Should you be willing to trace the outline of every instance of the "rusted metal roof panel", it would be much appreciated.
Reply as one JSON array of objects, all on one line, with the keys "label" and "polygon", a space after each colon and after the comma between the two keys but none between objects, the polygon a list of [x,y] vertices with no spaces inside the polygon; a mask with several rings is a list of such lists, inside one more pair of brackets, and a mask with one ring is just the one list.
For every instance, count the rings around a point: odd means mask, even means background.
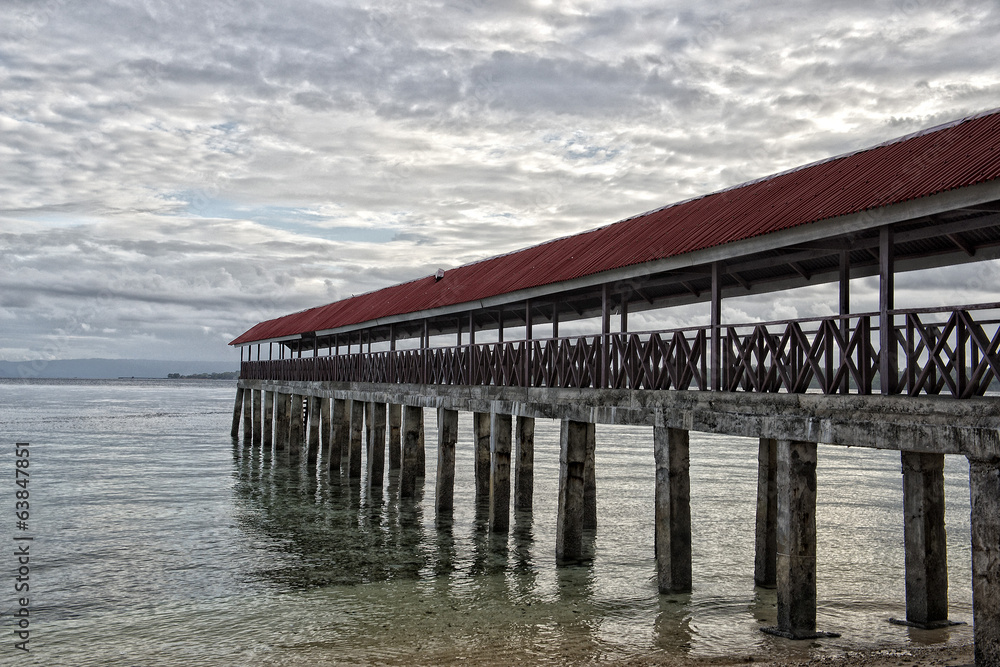
[{"label": "rusted metal roof panel", "polygon": [[477,300],[688,253],[828,219],[903,202],[1000,178],[1000,110],[996,110],[847,155],[834,158],[654,211],[601,228],[448,270],[443,281],[430,276],[259,323],[233,341],[234,345],[335,328]]}]

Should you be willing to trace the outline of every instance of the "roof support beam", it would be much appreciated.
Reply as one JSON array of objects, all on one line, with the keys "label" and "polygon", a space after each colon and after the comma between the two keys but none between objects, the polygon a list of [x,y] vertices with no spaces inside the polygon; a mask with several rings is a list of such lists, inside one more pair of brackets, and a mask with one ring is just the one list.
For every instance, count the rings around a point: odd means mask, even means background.
[{"label": "roof support beam", "polygon": [[747,281],[735,271],[728,271],[729,275],[739,284],[745,289],[749,291],[751,288],[751,284]]},{"label": "roof support beam", "polygon": [[891,226],[886,226],[880,229],[880,276],[879,307],[880,319],[879,323],[880,349],[879,357],[880,365],[880,378],[881,394],[886,395],[894,393],[898,378],[897,342],[895,334],[894,319],[890,312],[894,307],[894,276],[895,244],[894,233]]},{"label": "roof support beam", "polygon": [[811,275],[798,263],[793,261],[794,262],[789,262],[789,266],[797,273],[807,281],[811,279]]},{"label": "roof support beam", "polygon": [[975,255],[976,247],[968,243],[957,234],[946,234],[946,237],[957,247],[965,252],[971,257]]},{"label": "roof support beam", "polygon": [[711,384],[710,389],[717,391],[722,391],[721,362],[721,354],[722,350],[721,339],[721,276],[722,270],[720,261],[712,262],[711,322]]}]

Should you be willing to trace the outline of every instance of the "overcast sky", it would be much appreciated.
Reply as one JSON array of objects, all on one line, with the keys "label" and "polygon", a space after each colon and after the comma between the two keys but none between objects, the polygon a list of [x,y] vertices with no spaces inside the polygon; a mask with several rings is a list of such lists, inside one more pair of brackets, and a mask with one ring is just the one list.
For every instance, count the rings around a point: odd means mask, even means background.
[{"label": "overcast sky", "polygon": [[[995,62],[1000,13],[995,2],[907,0],[843,2],[502,2],[482,0],[427,2],[243,2],[3,0],[0,14],[0,360],[99,357],[210,359],[239,358],[226,343],[258,321],[617,220],[658,207],[1000,105],[1000,69]],[[739,305],[731,315],[823,315],[815,299],[765,298]],[[945,273],[941,286],[964,289],[962,274]]]}]

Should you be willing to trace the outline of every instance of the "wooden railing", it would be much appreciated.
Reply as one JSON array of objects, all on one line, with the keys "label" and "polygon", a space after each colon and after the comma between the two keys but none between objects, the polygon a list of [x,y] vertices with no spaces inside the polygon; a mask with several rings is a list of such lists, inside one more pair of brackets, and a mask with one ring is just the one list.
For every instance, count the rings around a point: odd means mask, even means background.
[{"label": "wooden railing", "polygon": [[[983,395],[994,381],[1000,381],[1000,320],[986,318],[988,311],[1000,311],[1000,304],[986,304],[955,309],[895,310],[892,315],[894,345],[887,360],[888,375],[883,379],[878,313],[725,326],[720,329],[719,389],[730,391],[802,393],[813,391],[824,393],[948,394],[959,399]],[[287,381],[319,381],[532,387],[707,390],[711,388],[710,326],[675,330],[527,340],[448,347],[369,352],[277,360],[242,362],[241,378]]]}]

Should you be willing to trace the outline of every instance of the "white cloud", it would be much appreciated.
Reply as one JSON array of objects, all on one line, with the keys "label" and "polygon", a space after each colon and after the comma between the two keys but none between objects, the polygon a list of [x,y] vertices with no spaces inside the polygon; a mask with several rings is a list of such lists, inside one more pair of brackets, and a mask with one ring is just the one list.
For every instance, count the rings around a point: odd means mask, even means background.
[{"label": "white cloud", "polygon": [[[996,105],[1000,78],[992,58],[999,13],[992,3],[903,2],[816,4],[720,2],[705,10],[680,3],[404,2],[171,2],[7,3],[0,8],[0,247],[0,313],[6,358],[30,358],[54,347],[60,356],[230,357],[224,343],[256,321],[609,222],[664,204],[857,148]],[[811,317],[808,301],[738,304],[747,316],[793,311]],[[958,268],[934,285],[942,294],[967,293],[968,273]]]}]

